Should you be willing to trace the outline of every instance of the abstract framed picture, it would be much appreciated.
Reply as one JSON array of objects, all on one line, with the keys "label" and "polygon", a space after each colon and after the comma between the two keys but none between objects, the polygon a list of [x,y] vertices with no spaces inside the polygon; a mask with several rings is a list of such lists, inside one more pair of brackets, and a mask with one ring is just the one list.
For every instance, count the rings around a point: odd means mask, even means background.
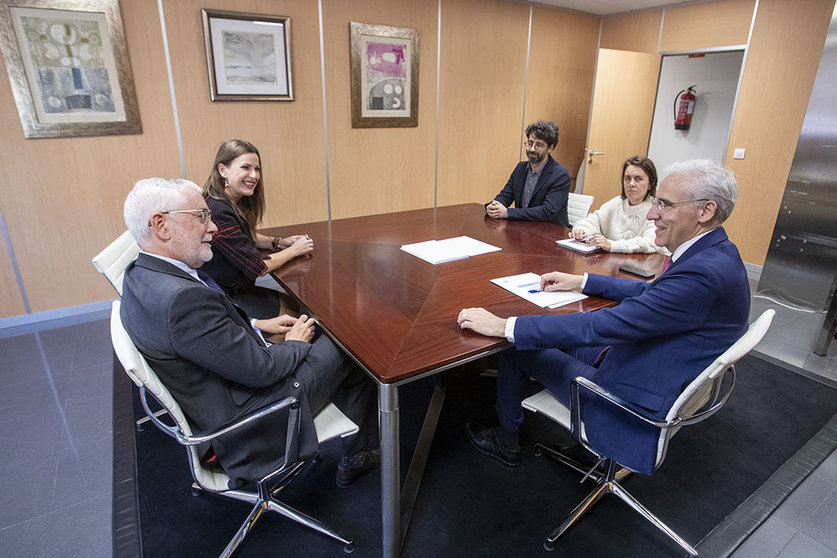
[{"label": "abstract framed picture", "polygon": [[293,101],[290,47],[290,17],[201,9],[202,15],[211,101]]},{"label": "abstract framed picture", "polygon": [[350,22],[351,50],[351,104],[352,128],[380,127],[416,127],[418,123],[418,96],[420,30],[415,29],[394,27]]},{"label": "abstract framed picture", "polygon": [[25,138],[45,138],[142,133],[136,96],[118,0],[0,0],[0,43]]}]

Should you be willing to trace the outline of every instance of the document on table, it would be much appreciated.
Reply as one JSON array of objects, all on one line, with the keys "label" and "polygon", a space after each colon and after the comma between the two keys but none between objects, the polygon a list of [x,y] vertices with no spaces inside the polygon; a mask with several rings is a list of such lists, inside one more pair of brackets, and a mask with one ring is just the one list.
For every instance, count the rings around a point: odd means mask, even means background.
[{"label": "document on table", "polygon": [[599,250],[598,246],[574,239],[565,239],[563,240],[556,240],[557,244],[565,248],[584,253],[589,253],[594,252]]},{"label": "document on table", "polygon": [[400,246],[402,250],[435,265],[495,251],[502,249],[466,236],[461,236],[442,240],[432,240]]},{"label": "document on table", "polygon": [[587,296],[575,291],[563,291],[545,292],[540,290],[540,275],[533,273],[525,273],[523,274],[500,278],[492,279],[491,282],[543,308],[554,308],[587,298]]}]

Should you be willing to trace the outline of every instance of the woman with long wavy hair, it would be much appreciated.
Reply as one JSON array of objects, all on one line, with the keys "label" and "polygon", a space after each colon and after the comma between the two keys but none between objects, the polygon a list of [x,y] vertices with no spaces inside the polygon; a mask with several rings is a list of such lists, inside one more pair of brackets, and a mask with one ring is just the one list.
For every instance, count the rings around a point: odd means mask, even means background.
[{"label": "woman with long wavy hair", "polygon": [[261,222],[265,207],[265,198],[260,155],[255,146],[245,140],[233,139],[223,142],[218,149],[211,172],[203,188],[203,193],[218,231],[212,241],[213,258],[202,267],[251,317],[273,317],[295,306],[287,295],[256,285],[257,279],[281,267],[291,260],[313,252],[313,241],[306,235],[302,234],[285,237],[269,237],[255,230]]}]

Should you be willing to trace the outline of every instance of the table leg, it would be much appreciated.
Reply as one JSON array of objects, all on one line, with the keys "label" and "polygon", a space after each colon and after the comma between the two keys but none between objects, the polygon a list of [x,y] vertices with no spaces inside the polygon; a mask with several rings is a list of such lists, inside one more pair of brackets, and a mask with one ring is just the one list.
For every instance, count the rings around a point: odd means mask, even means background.
[{"label": "table leg", "polygon": [[401,528],[402,548],[406,541],[406,536],[431,447],[445,397],[446,388],[438,381],[432,395],[412,458],[407,470],[400,498]]},{"label": "table leg", "polygon": [[399,406],[398,395],[398,387],[391,384],[380,384],[379,395],[379,404],[381,443],[381,495],[383,558],[397,558],[400,554],[401,543],[400,508]]}]

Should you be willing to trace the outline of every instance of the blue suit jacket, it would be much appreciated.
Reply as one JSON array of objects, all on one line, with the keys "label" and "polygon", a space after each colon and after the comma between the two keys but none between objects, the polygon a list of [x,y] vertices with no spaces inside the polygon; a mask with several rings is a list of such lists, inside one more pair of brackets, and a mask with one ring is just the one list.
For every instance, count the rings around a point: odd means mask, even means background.
[{"label": "blue suit jacket", "polygon": [[[520,162],[512,172],[506,185],[494,199],[498,201],[508,208],[508,220],[517,220],[549,222],[562,226],[568,227],[567,204],[571,182],[570,177],[566,169],[556,161],[550,155],[541,173],[534,191],[528,208],[521,207],[523,194],[529,165],[528,161]],[[514,202],[515,208],[508,207]]]},{"label": "blue suit jacket", "polygon": [[[728,239],[723,228],[717,228],[696,242],[665,273],[650,283],[590,274],[583,292],[622,301],[618,306],[584,314],[529,316],[517,318],[514,334],[518,350],[593,346],[612,346],[592,378],[596,383],[645,412],[661,420],[684,388],[717,357],[745,332],[748,324],[750,297],[746,271],[737,249]],[[584,404],[583,414],[588,440],[592,446],[633,470],[649,474],[653,472],[659,431],[598,405]]]}]

